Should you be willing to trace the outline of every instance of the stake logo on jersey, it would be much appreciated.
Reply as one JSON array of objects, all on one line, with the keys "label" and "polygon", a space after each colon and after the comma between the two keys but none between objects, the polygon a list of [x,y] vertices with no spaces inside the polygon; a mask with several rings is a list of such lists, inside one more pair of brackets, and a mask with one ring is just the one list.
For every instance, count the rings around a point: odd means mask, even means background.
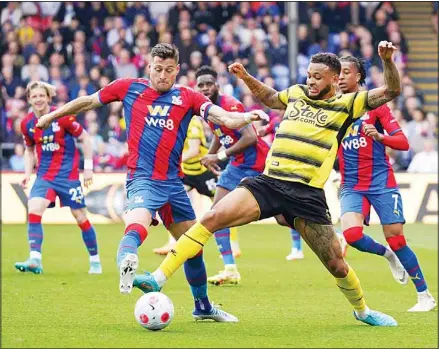
[{"label": "stake logo on jersey", "polygon": [[328,116],[323,109],[316,109],[311,107],[304,101],[299,99],[294,102],[289,113],[285,115],[289,120],[294,120],[314,125],[319,127],[323,127],[327,124]]},{"label": "stake logo on jersey", "polygon": [[138,177],[159,180],[175,179],[182,176],[180,163],[182,151],[188,127],[193,115],[198,114],[205,118],[212,104],[207,97],[189,88],[176,85],[161,95],[151,87],[147,79],[118,79],[99,91],[99,99],[104,105],[114,101],[122,101],[126,125],[129,152],[127,165],[129,178]]},{"label": "stake logo on jersey", "polygon": [[37,176],[47,180],[62,179],[75,180],[79,180],[79,153],[76,147],[74,138],[80,136],[83,131],[82,127],[76,120],[74,116],[66,116],[51,124],[51,126],[45,130],[36,128],[37,119],[33,111],[22,121],[21,128],[25,144],[30,147],[35,145],[36,149],[38,165],[37,170]]},{"label": "stake logo on jersey", "polygon": [[396,188],[397,186],[392,168],[385,152],[385,145],[364,134],[363,127],[365,123],[374,125],[378,132],[392,135],[401,130],[400,126],[391,113],[386,104],[365,114],[353,124],[351,129],[347,132],[341,143],[338,154],[343,187],[361,191],[377,191],[387,188]]},{"label": "stake logo on jersey", "polygon": [[[235,155],[230,158],[230,164],[243,169],[252,169],[261,172],[264,170],[266,157],[268,153],[269,147],[262,138],[258,136],[258,140],[256,144],[247,148],[241,153]],[[237,142],[241,137],[239,130],[230,129],[224,126],[214,124],[210,121],[209,124],[214,133],[219,139],[221,144],[227,149]],[[225,95],[219,95],[217,104],[225,110],[237,112],[245,112],[244,106],[237,100],[233,97]],[[252,124],[245,127],[254,127]]]}]

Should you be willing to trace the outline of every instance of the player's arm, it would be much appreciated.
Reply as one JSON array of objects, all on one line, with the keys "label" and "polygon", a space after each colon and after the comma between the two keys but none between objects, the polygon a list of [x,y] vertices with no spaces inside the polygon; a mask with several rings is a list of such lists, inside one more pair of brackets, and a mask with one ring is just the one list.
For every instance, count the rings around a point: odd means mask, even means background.
[{"label": "player's arm", "polygon": [[244,151],[249,147],[256,144],[258,140],[256,132],[254,128],[250,125],[240,130],[241,136],[241,138],[234,144],[224,151],[225,155],[228,157],[238,154]]},{"label": "player's arm", "polygon": [[231,129],[240,129],[246,126],[254,121],[263,120],[269,120],[268,115],[264,111],[260,110],[256,110],[249,112],[244,113],[238,112],[233,112],[227,111],[220,107],[215,105],[210,105],[206,115],[205,119],[219,125],[223,125]]},{"label": "player's arm", "polygon": [[372,137],[377,141],[393,149],[407,151],[409,148],[409,142],[407,138],[403,132],[399,124],[392,114],[389,107],[384,105],[375,111],[378,113],[378,118],[383,127],[387,134],[382,134],[377,131],[374,125],[365,124],[363,128],[366,135]]},{"label": "player's arm", "polygon": [[368,93],[367,104],[370,109],[374,109],[394,99],[399,95],[401,90],[399,73],[396,66],[393,61],[392,57],[394,52],[396,49],[391,42],[381,41],[378,46],[378,52],[383,64],[384,86],[370,90]]},{"label": "player's arm", "polygon": [[35,151],[35,146],[33,145],[31,146],[25,146],[24,157],[25,177],[22,181],[21,185],[22,185],[23,188],[26,188],[35,167],[36,162]]},{"label": "player's arm", "polygon": [[217,154],[218,150],[220,149],[222,145],[220,141],[219,137],[214,134],[213,137],[211,144],[208,151],[208,154]]},{"label": "player's arm", "polygon": [[188,139],[188,148],[182,155],[182,162],[185,162],[192,158],[196,156],[200,153],[201,140],[196,138],[192,138],[194,139]]},{"label": "player's arm", "polygon": [[258,80],[249,74],[241,63],[233,63],[228,67],[229,71],[237,77],[243,80],[254,96],[266,106],[272,109],[278,109],[285,110],[287,105],[280,98],[279,92],[267,85]]},{"label": "player's arm", "polygon": [[91,95],[79,97],[69,102],[55,110],[39,118],[36,127],[44,129],[48,127],[52,122],[64,116],[70,115],[74,115],[103,106],[99,98],[99,91]]},{"label": "player's arm", "polygon": [[81,142],[84,158],[84,170],[83,174],[84,184],[87,188],[92,184],[93,178],[93,148],[91,139],[87,131],[83,130],[81,134],[76,138]]}]

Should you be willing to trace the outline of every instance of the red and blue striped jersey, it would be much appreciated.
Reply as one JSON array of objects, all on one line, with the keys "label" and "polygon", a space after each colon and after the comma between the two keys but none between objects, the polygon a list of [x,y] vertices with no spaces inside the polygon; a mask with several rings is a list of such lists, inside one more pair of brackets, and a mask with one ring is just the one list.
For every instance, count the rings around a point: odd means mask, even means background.
[{"label": "red and blue striped jersey", "polygon": [[365,135],[362,127],[362,123],[373,124],[380,133],[386,131],[388,135],[393,135],[402,129],[386,104],[365,114],[353,124],[351,129],[344,138],[338,151],[338,155],[341,178],[341,185],[346,188],[349,188],[360,191],[378,191],[388,188],[396,188],[397,186],[393,170],[385,150],[386,146],[380,142],[376,141],[371,137]]},{"label": "red and blue striped jersey", "polygon": [[75,137],[79,137],[83,133],[83,128],[76,120],[75,116],[65,116],[54,122],[46,129],[42,130],[35,127],[38,119],[32,111],[21,121],[21,129],[26,146],[35,146],[37,155],[37,177],[51,181],[58,179],[79,180],[79,165],[80,155],[75,143]]},{"label": "red and blue striped jersey", "polygon": [[[243,169],[252,169],[259,172],[263,172],[265,166],[265,162],[269,149],[269,147],[263,139],[257,135],[258,139],[256,144],[248,147],[243,152],[234,155],[230,157],[230,164]],[[219,139],[221,143],[226,149],[230,147],[234,144],[241,138],[241,134],[239,130],[227,128],[223,125],[216,125],[209,121],[209,124],[214,133]],[[224,95],[220,94],[218,98],[217,104],[226,111],[237,112],[246,112],[243,104],[232,96]],[[249,125],[245,127],[251,127],[255,130],[253,125]]]},{"label": "red and blue striped jersey", "polygon": [[151,87],[147,79],[135,79],[128,78],[116,80],[100,90],[98,94],[102,105],[115,101],[122,101],[126,126],[128,149],[128,179],[140,177],[156,180],[171,180],[183,176],[180,165],[183,147],[189,124],[193,115],[197,114],[203,116],[208,115],[208,111],[213,104],[209,99],[202,94],[187,87],[175,85],[167,92],[160,94]]}]

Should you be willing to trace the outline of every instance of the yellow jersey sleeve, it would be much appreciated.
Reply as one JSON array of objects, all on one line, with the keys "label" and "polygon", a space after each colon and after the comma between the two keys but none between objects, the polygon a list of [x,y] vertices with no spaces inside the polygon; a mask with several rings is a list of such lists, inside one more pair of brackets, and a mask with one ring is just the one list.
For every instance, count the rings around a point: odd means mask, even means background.
[{"label": "yellow jersey sleeve", "polygon": [[199,128],[203,126],[202,125],[196,118],[194,116],[190,123],[188,128],[187,137],[189,139],[201,139],[202,137],[202,130]]},{"label": "yellow jersey sleeve", "polygon": [[351,113],[353,117],[353,119],[357,119],[363,116],[366,112],[370,110],[368,106],[368,91],[361,91],[359,92],[354,94],[352,103],[351,108]]},{"label": "yellow jersey sleeve", "polygon": [[289,95],[289,88],[280,92],[278,95],[279,100],[285,105],[289,104],[288,103]]}]

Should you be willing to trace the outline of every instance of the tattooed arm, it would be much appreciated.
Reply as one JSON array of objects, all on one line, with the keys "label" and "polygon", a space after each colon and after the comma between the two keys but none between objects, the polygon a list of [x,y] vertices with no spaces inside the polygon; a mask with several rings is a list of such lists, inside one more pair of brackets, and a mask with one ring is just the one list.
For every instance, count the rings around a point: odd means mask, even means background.
[{"label": "tattooed arm", "polygon": [[249,74],[241,63],[234,63],[229,66],[229,71],[236,76],[244,81],[254,96],[259,100],[266,106],[272,109],[278,109],[285,110],[287,106],[281,102],[278,97],[279,93],[274,89],[258,80]]},{"label": "tattooed arm", "polygon": [[383,64],[384,70],[383,72],[385,85],[378,88],[369,91],[368,96],[368,101],[367,101],[369,109],[374,109],[394,99],[399,95],[401,90],[399,73],[392,59],[393,54],[396,49],[391,42],[383,41],[378,45],[379,56],[381,57]]}]

